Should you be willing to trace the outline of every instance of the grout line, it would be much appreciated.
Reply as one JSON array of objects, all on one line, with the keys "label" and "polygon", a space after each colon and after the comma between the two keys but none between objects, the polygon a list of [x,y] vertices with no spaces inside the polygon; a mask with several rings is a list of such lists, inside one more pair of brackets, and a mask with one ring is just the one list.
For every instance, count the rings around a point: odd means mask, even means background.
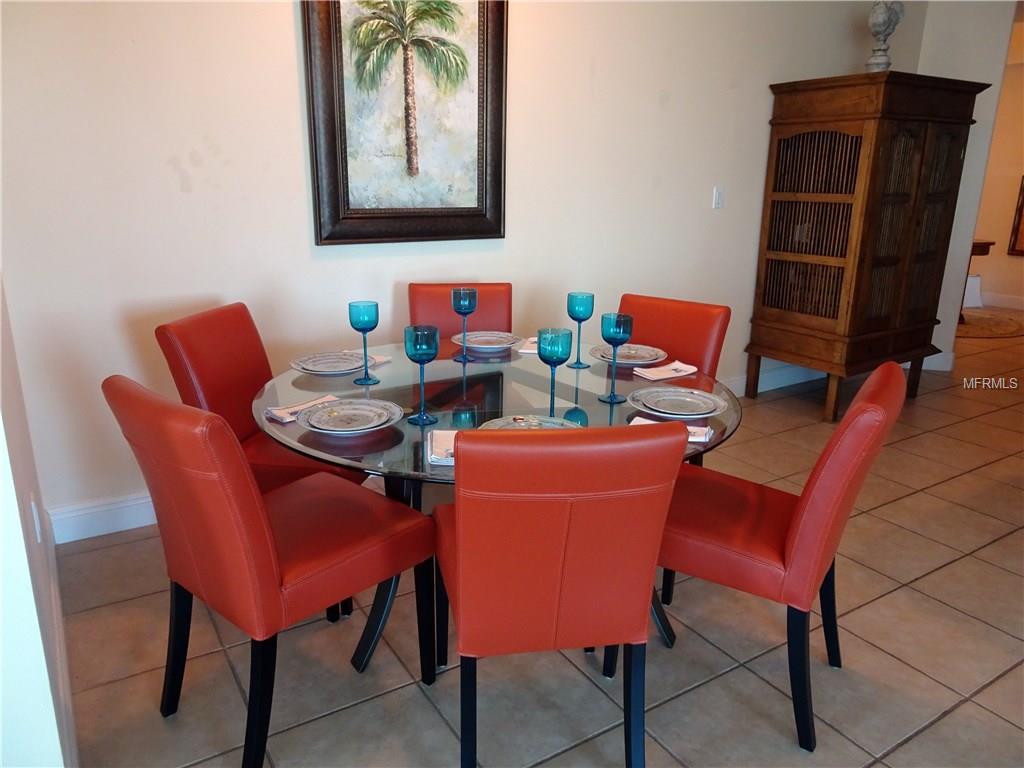
[{"label": "grout line", "polygon": [[1021,667],[1023,662],[1019,662],[1007,670],[999,675],[991,681],[983,686],[970,697],[970,700],[987,711],[1003,720],[1018,729],[1024,731],[1024,728],[977,700],[979,695],[993,686],[997,683],[1011,674],[1017,669]]},{"label": "grout line", "polygon": [[[137,671],[101,682],[72,692],[72,697],[77,696],[107,686],[157,671],[162,671],[166,665],[162,663],[157,666]],[[216,653],[226,651],[221,647],[217,647],[206,652],[187,657],[186,662],[186,668],[189,662],[214,655]]]},{"label": "grout line", "polygon": [[66,624],[67,617],[80,615],[87,612],[106,607],[128,602],[137,599],[165,593],[169,592],[169,587],[164,589],[115,600],[105,603],[88,607],[71,612],[67,612],[63,613],[63,618]]},{"label": "grout line", "polygon": [[[75,557],[81,555],[89,554],[114,547],[123,546],[130,544],[135,544],[155,538],[159,538],[159,530],[155,530],[151,535],[144,536],[126,541],[109,543],[100,545],[83,550],[74,552],[60,552],[55,551],[64,544],[54,544],[56,559],[61,560]],[[118,531],[113,533],[103,535],[117,535]],[[66,542],[66,544],[72,544],[78,542]],[[80,541],[85,541],[89,539],[84,539]]]}]

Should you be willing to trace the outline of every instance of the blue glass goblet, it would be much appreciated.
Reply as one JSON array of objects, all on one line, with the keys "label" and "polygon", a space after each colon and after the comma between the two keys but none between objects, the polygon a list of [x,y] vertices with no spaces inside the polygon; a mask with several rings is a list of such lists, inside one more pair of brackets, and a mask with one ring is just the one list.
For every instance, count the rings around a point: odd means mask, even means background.
[{"label": "blue glass goblet", "polygon": [[467,353],[466,337],[468,316],[474,312],[477,306],[477,290],[473,288],[453,288],[452,293],[452,306],[455,312],[462,317],[462,330],[463,348],[461,353],[453,358],[457,362],[469,362],[473,360]]},{"label": "blue glass goblet", "polygon": [[423,426],[436,423],[438,418],[425,412],[426,403],[425,392],[425,364],[434,360],[438,353],[438,330],[436,326],[418,326],[409,326],[404,329],[404,344],[406,353],[409,359],[420,365],[420,408],[418,413],[409,417],[407,422],[419,426]]},{"label": "blue glass goblet", "polygon": [[569,317],[577,323],[577,352],[576,361],[566,366],[575,369],[584,369],[589,368],[590,364],[581,361],[581,331],[582,323],[592,317],[594,306],[594,294],[585,292],[569,292],[567,299],[567,309]]},{"label": "blue glass goblet", "polygon": [[374,385],[380,383],[379,379],[368,374],[369,357],[367,351],[367,333],[377,327],[379,320],[378,303],[373,301],[356,301],[349,303],[349,318],[352,328],[362,334],[364,363],[364,372],[362,377],[356,379],[352,382],[357,385]]},{"label": "blue glass goblet", "polygon": [[625,397],[616,394],[615,388],[617,369],[617,348],[627,342],[631,336],[633,321],[632,316],[618,313],[606,313],[602,315],[601,321],[602,339],[612,347],[611,389],[609,395],[603,395],[598,398],[600,401],[614,405],[625,401]]},{"label": "blue glass goblet", "polygon": [[555,328],[543,328],[538,331],[537,339],[538,355],[540,359],[551,367],[551,382],[549,416],[554,417],[555,384],[556,370],[558,366],[566,362],[571,355],[572,341],[572,334],[569,329]]},{"label": "blue glass goblet", "polygon": [[453,406],[451,419],[453,427],[457,429],[471,429],[477,427],[478,413],[478,409],[475,403],[467,401],[461,401]]}]

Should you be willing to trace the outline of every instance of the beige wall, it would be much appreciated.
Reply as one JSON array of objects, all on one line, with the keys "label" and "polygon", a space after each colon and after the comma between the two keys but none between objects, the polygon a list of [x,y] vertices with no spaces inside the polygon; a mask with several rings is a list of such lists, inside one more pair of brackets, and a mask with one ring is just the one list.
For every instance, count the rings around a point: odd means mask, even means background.
[{"label": "beige wall", "polygon": [[[395,340],[407,319],[403,285],[413,279],[512,279],[517,327],[526,330],[562,320],[566,289],[593,289],[603,311],[625,290],[727,303],[735,312],[720,370],[723,378],[742,376],[752,296],[773,81],[860,72],[870,49],[866,3],[512,3],[509,23],[507,216],[505,240],[316,248],[313,244],[300,22],[293,4],[4,4],[3,13],[5,270],[45,500],[50,507],[139,492],[142,482],[99,394],[99,381],[111,372],[124,372],[168,393],[173,389],[151,335],[154,324],[198,308],[239,298],[251,306],[278,370],[295,352],[357,341],[342,315],[345,301],[377,298],[385,309],[376,341]],[[912,3],[892,40],[896,68],[915,71],[935,7]],[[928,73],[992,77],[970,63],[978,47],[973,40],[949,67],[922,67]],[[1001,35],[998,10],[972,13],[971,25],[990,37]],[[710,210],[711,187],[724,186],[726,208]],[[959,36],[938,23],[949,47],[959,48]]]},{"label": "beige wall", "polygon": [[988,256],[973,258],[971,272],[982,275],[983,300],[987,304],[1024,309],[1024,256],[1008,255],[1009,239],[1015,210],[1024,174],[1024,17],[1024,4],[1018,3],[1017,19],[1014,24],[994,126],[992,142],[974,237],[978,239],[996,241]]}]

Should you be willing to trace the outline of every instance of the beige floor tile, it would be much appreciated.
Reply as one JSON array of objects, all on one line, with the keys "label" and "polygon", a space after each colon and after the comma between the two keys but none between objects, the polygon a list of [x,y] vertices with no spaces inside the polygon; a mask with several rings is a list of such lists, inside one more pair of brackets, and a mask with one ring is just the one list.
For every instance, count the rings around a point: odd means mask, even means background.
[{"label": "beige floor tile", "polygon": [[968,508],[923,492],[918,492],[872,510],[871,514],[884,519],[963,552],[970,552],[1010,532],[1014,527],[1009,523],[974,511]]},{"label": "beige floor tile", "polygon": [[965,695],[970,694],[1021,660],[1024,655],[1024,643],[1004,633],[914,590],[905,587],[839,618],[839,625],[890,653],[911,666]]},{"label": "beige floor tile", "polygon": [[743,425],[763,434],[769,435],[813,423],[818,420],[797,414],[793,414],[786,411],[770,407],[770,402],[744,408],[742,416]]},{"label": "beige floor tile", "polygon": [[459,745],[454,735],[434,708],[415,684],[381,696],[358,706],[340,711],[270,737],[269,748],[276,765],[282,768],[305,766],[415,767],[420,768],[455,766],[459,763]]},{"label": "beige floor tile", "polygon": [[970,338],[961,338],[957,337],[954,346],[955,353],[958,358],[973,354],[976,354],[992,348],[978,342],[982,341]]},{"label": "beige floor tile", "polygon": [[[274,697],[270,727],[272,733],[370,697],[412,682],[411,678],[390,648],[383,644],[378,645],[368,669],[360,675],[352,666],[350,660],[365,624],[365,617],[357,611],[348,621],[331,624],[323,620],[279,634]],[[236,646],[228,650],[229,659],[236,672],[244,690],[248,692],[249,672],[249,647]]]},{"label": "beige floor tile", "polygon": [[893,768],[919,768],[926,766],[937,768],[1020,768],[1024,763],[1024,734],[1018,729],[973,703],[967,702],[884,759]]},{"label": "beige floor tile", "polygon": [[[158,593],[80,612],[66,617],[65,636],[72,690],[76,692],[107,682],[149,670],[164,669],[168,628],[168,593]],[[188,656],[193,657],[221,648],[205,606],[196,599],[193,608]]]},{"label": "beige floor tile", "polygon": [[972,419],[939,429],[936,433],[1005,453],[1012,453],[1024,450],[1024,433],[1001,427],[988,422]]},{"label": "beige floor tile", "polygon": [[998,566],[1014,573],[1024,576],[1024,530],[1019,530],[974,553],[975,557]]},{"label": "beige floor tile", "polygon": [[[222,645],[226,648],[249,642],[251,638],[240,629],[216,612],[211,609],[210,615]],[[317,613],[294,623],[290,628],[298,627],[324,618],[325,613]],[[340,623],[344,624],[349,618],[341,618]]]},{"label": "beige floor tile", "polygon": [[[420,669],[418,640],[414,593],[396,598],[384,632],[384,640],[399,657],[407,669],[411,671],[415,678],[420,679]],[[449,666],[456,666],[458,662],[456,647],[457,640],[454,624],[450,616],[449,623]]]},{"label": "beige floor tile", "polygon": [[807,470],[814,466],[819,454],[773,437],[769,436],[735,446],[726,446],[720,450],[722,454],[767,471],[776,477],[788,475]]},{"label": "beige floor tile", "polygon": [[[192,765],[190,768],[238,768],[242,761],[243,749],[237,749],[222,754]],[[268,749],[265,755],[264,762],[264,768],[268,768],[271,764],[272,756]]]},{"label": "beige floor tile", "polygon": [[922,433],[922,429],[914,425],[896,421],[883,443],[886,445],[894,443]]},{"label": "beige floor tile", "polygon": [[[623,728],[619,726],[599,736],[589,740],[551,759],[540,764],[540,768],[617,768],[624,764],[624,741]],[[652,768],[677,768],[680,764],[648,734],[645,740],[646,765]]]},{"label": "beige floor tile", "polygon": [[[669,620],[677,634],[677,641],[672,648],[666,648],[652,623],[646,656],[646,706],[650,707],[720,673],[737,663],[669,615]],[[619,704],[623,705],[621,666],[622,662],[621,648],[619,656],[619,672],[614,679],[609,680],[602,675],[603,649],[598,649],[596,653],[586,654],[581,651],[565,651],[564,655]]]},{"label": "beige floor tile", "polygon": [[100,536],[97,536],[56,545],[56,555],[61,557],[102,548],[159,536],[157,525],[153,524]]},{"label": "beige floor tile", "polygon": [[[825,395],[823,391],[816,390],[811,392],[775,400],[765,404],[770,408],[780,410],[791,415],[800,416],[808,420],[819,422],[823,417],[824,411]],[[842,393],[840,399],[845,406],[853,396],[854,392]]]},{"label": "beige floor tile", "polygon": [[954,502],[979,512],[993,516],[1016,525],[1024,525],[1024,489],[1018,488],[987,476],[980,469],[957,477],[927,489],[928,494]]},{"label": "beige floor tile", "polygon": [[834,432],[836,425],[824,422],[817,423],[778,433],[774,436],[779,440],[819,455],[824,449]]},{"label": "beige floor tile", "polygon": [[[836,568],[836,590],[837,614],[842,615],[882,595],[899,587],[900,583],[837,553],[835,560]],[[819,601],[816,597],[813,609],[820,613]]]},{"label": "beige floor tile", "polygon": [[773,480],[765,485],[799,496],[802,492],[804,485],[785,478],[779,478],[781,479]]},{"label": "beige floor tile", "polygon": [[920,489],[939,483],[963,472],[961,469],[897,449],[901,443],[892,446],[886,446],[882,448],[878,457],[872,467],[872,473],[916,489]]},{"label": "beige floor tile", "polygon": [[919,387],[919,393],[924,394],[935,391],[937,391],[960,385],[959,381],[955,380],[945,372],[926,371],[922,371]]},{"label": "beige floor tile", "polygon": [[153,537],[65,556],[57,561],[64,613],[68,614],[168,589],[169,585],[160,538]]},{"label": "beige floor tile", "polygon": [[1018,726],[1024,729],[1024,666],[1019,665],[993,683],[974,697],[974,701]]},{"label": "beige floor tile", "polygon": [[[847,632],[840,630],[840,643],[843,665],[839,670],[828,665],[823,635],[820,629],[811,633],[812,654],[811,667],[814,713],[877,757],[939,715],[959,700],[958,694]],[[781,690],[789,691],[787,650],[783,646],[758,659],[750,666]]]},{"label": "beige floor tile", "polygon": [[741,424],[734,433],[730,435],[727,441],[724,445],[730,446],[739,445],[765,436],[763,434],[747,427]]},{"label": "beige floor tile", "polygon": [[758,483],[765,483],[777,478],[775,474],[724,454],[722,451],[717,450],[706,455],[704,461],[704,467],[720,472]]},{"label": "beige floor tile", "polygon": [[932,408],[926,407],[918,402],[919,398],[906,401],[898,419],[900,423],[908,424],[923,430],[933,430],[960,421],[961,417]]},{"label": "beige floor tile", "polygon": [[873,513],[866,513],[850,519],[840,542],[839,553],[896,580],[906,583],[957,558],[961,553],[956,550],[873,516]]},{"label": "beige floor tile", "polygon": [[1009,375],[998,371],[994,377],[998,380],[993,383],[993,388],[984,387],[984,381],[977,383],[974,388],[963,387],[948,391],[955,392],[956,396],[998,408],[1005,408],[1024,401],[1024,390],[1017,388],[1009,388]]},{"label": "beige floor tile", "polygon": [[820,720],[816,720],[817,749],[812,753],[803,751],[797,744],[791,700],[746,669],[737,669],[662,705],[648,713],[648,729],[687,766],[757,766],[761,768],[776,766],[864,766],[871,762],[871,757]]},{"label": "beige floor tile", "polygon": [[1007,452],[977,445],[940,434],[935,432],[918,435],[894,444],[895,449],[912,454],[963,470],[970,470],[997,460],[1005,456]]},{"label": "beige floor tile", "polygon": [[[676,586],[672,606],[666,606],[666,611],[737,660],[743,661],[786,641],[786,607],[781,604],[696,578]],[[816,625],[819,621],[815,616],[811,621]]]},{"label": "beige floor tile", "polygon": [[997,406],[958,396],[961,390],[945,390],[943,391],[920,395],[915,400],[918,405],[954,415],[964,419],[971,418],[995,410]]},{"label": "beige floor tile", "polygon": [[971,420],[973,422],[991,424],[1005,429],[1009,429],[1018,432],[1024,432],[1024,411],[1017,410],[1012,408],[1007,408],[982,415]]},{"label": "beige floor tile", "polygon": [[979,469],[981,474],[1011,485],[1024,489],[1024,460],[1019,455],[1006,458]]},{"label": "beige floor tile", "polygon": [[[621,720],[622,710],[600,692],[575,666],[559,653],[532,653],[480,659],[477,667],[478,689],[478,752],[481,763],[486,766],[528,765],[576,744]],[[434,685],[425,689],[449,722],[457,728],[459,720],[459,691],[460,669],[442,673]]]},{"label": "beige floor tile", "polygon": [[74,711],[80,761],[83,767],[144,766],[180,766],[219,754],[242,745],[246,718],[245,704],[223,653],[218,652],[193,659],[188,663],[178,713],[167,718],[160,716],[159,707],[163,676],[162,670],[155,670],[94,688],[74,695]]},{"label": "beige floor tile", "polygon": [[914,583],[912,587],[1019,638],[1024,638],[1024,577],[1015,574],[973,557],[966,557],[947,566]]},{"label": "beige floor tile", "polygon": [[[855,511],[867,511],[895,499],[914,493],[914,489],[899,483],[869,472],[854,503]],[[789,476],[784,479],[803,488],[810,474],[808,471]]]}]

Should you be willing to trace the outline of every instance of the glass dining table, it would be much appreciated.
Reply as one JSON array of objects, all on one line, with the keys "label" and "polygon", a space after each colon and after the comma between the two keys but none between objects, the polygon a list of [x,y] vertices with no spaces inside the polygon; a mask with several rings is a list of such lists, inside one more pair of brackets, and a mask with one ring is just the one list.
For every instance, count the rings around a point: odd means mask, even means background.
[{"label": "glass dining table", "polygon": [[[295,451],[320,460],[383,477],[386,495],[421,510],[423,484],[454,484],[454,467],[430,463],[428,452],[430,431],[475,428],[502,416],[549,417],[551,401],[551,369],[534,354],[517,352],[514,348],[494,354],[481,354],[472,350],[473,361],[464,363],[453,360],[462,348],[450,341],[442,341],[437,359],[426,366],[426,411],[438,417],[437,423],[424,427],[411,425],[406,418],[420,408],[419,366],[407,358],[402,344],[372,346],[368,353],[376,359],[391,358],[371,368],[380,383],[372,386],[355,385],[356,375],[311,375],[292,368],[272,378],[255,397],[252,406],[257,425],[273,439]],[[557,368],[555,381],[554,416],[582,426],[625,426],[639,418],[659,420],[655,414],[638,410],[628,401],[614,406],[598,400],[610,387],[611,366],[590,354],[590,369]],[[403,409],[403,417],[395,423],[359,434],[335,435],[304,428],[298,421],[283,424],[268,417],[267,409],[291,406],[327,395],[390,401]],[[714,394],[725,403],[719,414],[685,421],[686,425],[710,427],[707,441],[689,441],[685,457],[692,461],[725,442],[738,428],[743,411],[732,391],[713,378],[700,373],[655,383],[634,374],[632,368],[619,364],[615,389],[627,397],[636,390],[654,386],[684,387]],[[381,635],[397,591],[397,578],[379,585],[367,626],[352,661],[358,669],[364,669]],[[435,624],[438,630],[436,647],[439,667],[447,665],[447,596],[435,570]]]}]

